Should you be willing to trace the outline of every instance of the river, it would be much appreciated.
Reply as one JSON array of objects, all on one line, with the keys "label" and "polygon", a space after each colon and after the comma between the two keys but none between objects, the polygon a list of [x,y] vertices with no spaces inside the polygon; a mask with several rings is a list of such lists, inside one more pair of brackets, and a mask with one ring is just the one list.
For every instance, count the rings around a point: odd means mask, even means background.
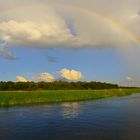
[{"label": "river", "polygon": [[79,102],[67,103],[42,105],[24,106],[8,108],[0,108],[0,140],[140,140],[140,94],[134,94],[130,96],[120,97],[115,97],[107,99]]}]

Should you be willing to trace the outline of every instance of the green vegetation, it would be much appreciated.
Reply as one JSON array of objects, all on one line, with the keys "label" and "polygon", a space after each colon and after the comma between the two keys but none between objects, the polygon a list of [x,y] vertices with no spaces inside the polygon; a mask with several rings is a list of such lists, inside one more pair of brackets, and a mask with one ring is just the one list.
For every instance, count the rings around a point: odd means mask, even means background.
[{"label": "green vegetation", "polygon": [[59,81],[49,82],[10,82],[12,81],[6,82],[2,82],[1,80],[0,85],[0,91],[10,91],[8,90],[12,91],[23,90],[21,91],[26,90],[24,91],[28,90],[32,91],[40,89],[38,90],[70,90],[68,89],[73,90],[79,90],[100,89],[116,89],[120,87],[116,84],[107,83],[97,82],[80,82],[82,81],[76,82]]},{"label": "green vegetation", "polygon": [[40,91],[21,91],[23,92],[17,91],[1,91],[0,94],[0,105],[1,107],[4,106],[6,107],[16,105],[34,104],[41,103],[48,103],[65,102],[79,101],[97,99],[110,97],[115,96],[122,96],[129,95],[133,93],[140,93],[140,89],[109,89],[107,90],[58,90]]}]

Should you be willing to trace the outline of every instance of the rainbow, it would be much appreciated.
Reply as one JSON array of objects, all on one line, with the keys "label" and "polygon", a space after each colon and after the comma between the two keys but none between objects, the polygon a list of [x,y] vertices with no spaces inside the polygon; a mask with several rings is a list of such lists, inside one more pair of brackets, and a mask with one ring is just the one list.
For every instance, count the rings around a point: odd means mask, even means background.
[{"label": "rainbow", "polygon": [[[116,29],[126,34],[129,39],[138,45],[140,45],[140,40],[135,34],[130,31],[124,26],[120,23],[116,21],[112,18],[104,14],[103,13],[93,9],[86,8],[82,6],[72,5],[61,4],[55,3],[51,3],[50,6],[58,8],[66,8],[73,9],[81,11],[83,11],[88,14],[94,16],[95,16],[101,19],[107,23],[108,24],[115,29]],[[21,6],[17,7],[15,7],[7,10],[6,8],[6,10],[4,9],[0,11],[0,15],[2,14],[6,14],[11,12],[16,11],[16,10],[26,8],[23,6],[19,7]],[[28,8],[31,8],[35,6],[43,6],[48,5],[46,2],[46,4],[39,2],[41,3],[39,3],[32,5],[28,5]]]}]

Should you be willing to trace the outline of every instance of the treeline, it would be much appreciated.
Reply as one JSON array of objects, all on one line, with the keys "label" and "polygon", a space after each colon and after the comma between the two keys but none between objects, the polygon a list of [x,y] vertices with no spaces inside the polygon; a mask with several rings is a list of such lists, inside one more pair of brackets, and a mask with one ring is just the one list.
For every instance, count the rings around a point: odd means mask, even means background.
[{"label": "treeline", "polygon": [[10,82],[5,82],[1,81],[0,84],[0,90],[3,91],[7,91],[24,90],[30,90],[28,91],[35,90],[78,90],[83,89],[87,90],[88,88],[88,90],[93,89],[116,89],[120,87],[116,84],[107,83],[97,82],[80,82],[82,81],[76,82],[70,82],[62,81],[46,82],[14,82],[8,81]]}]

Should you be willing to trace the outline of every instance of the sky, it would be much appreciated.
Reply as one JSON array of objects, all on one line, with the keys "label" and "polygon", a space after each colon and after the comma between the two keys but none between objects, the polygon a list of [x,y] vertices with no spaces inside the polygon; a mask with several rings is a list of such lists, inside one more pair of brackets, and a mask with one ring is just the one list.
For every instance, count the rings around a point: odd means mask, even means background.
[{"label": "sky", "polygon": [[140,56],[140,27],[139,29],[140,21],[140,0],[62,0],[0,0],[0,77],[0,81],[20,81],[24,82],[31,81],[45,81],[49,82],[57,80],[78,81],[96,81],[116,83],[120,85],[129,85],[140,86],[140,66],[139,62]]}]

